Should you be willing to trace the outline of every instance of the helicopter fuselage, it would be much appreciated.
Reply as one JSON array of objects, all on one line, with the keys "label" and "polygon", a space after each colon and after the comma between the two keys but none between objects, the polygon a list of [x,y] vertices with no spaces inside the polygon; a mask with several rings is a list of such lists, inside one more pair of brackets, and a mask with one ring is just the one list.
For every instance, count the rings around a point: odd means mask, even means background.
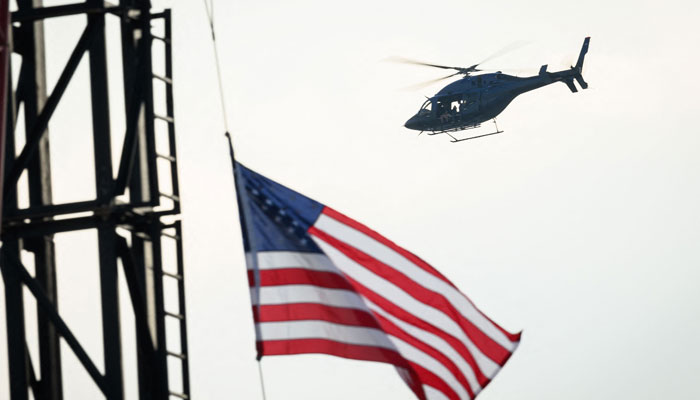
[{"label": "helicopter fuselage", "polygon": [[498,116],[518,95],[557,82],[564,82],[571,87],[577,71],[573,69],[550,73],[545,71],[547,66],[543,66],[539,75],[528,77],[517,77],[498,72],[478,75],[469,75],[446,86],[434,96],[426,101],[418,112],[405,123],[405,127],[414,130],[434,132],[455,131],[475,127]]},{"label": "helicopter fuselage", "polygon": [[434,96],[426,100],[420,110],[405,123],[405,127],[414,130],[433,132],[445,132],[456,131],[478,127],[481,123],[495,118],[520,94],[557,82],[564,82],[573,93],[578,91],[574,81],[584,90],[588,87],[582,76],[584,58],[588,50],[590,36],[584,39],[577,63],[569,69],[555,72],[547,72],[547,65],[542,65],[537,75],[528,77],[516,77],[499,72],[475,75],[471,73],[479,71],[478,64],[465,68],[422,63],[417,64],[446,69],[458,70],[451,76],[464,73],[464,77],[447,85]]}]

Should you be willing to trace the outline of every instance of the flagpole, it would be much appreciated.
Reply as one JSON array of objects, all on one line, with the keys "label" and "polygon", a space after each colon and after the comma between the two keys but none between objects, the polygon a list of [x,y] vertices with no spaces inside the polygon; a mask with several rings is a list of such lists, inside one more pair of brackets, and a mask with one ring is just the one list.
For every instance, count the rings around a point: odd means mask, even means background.
[{"label": "flagpole", "polygon": [[[212,38],[212,42],[216,67],[222,116],[225,132],[225,136],[228,142],[233,175],[234,187],[239,213],[239,219],[243,236],[245,242],[245,232],[247,231],[246,216],[246,207],[241,198],[239,187],[239,179],[232,138],[229,130],[221,72],[220,64],[214,26],[213,0],[210,0],[211,4],[203,0],[207,15]],[[260,281],[257,266],[257,262],[254,249],[254,245],[250,244],[252,254],[253,252],[254,276],[257,302],[253,312],[258,315],[254,317],[256,336],[256,342],[260,335],[259,328],[257,324],[260,304],[259,299]],[[258,369],[261,387],[262,399],[266,400],[266,393],[264,383],[263,372],[261,362],[262,354],[262,350],[256,343]]]}]

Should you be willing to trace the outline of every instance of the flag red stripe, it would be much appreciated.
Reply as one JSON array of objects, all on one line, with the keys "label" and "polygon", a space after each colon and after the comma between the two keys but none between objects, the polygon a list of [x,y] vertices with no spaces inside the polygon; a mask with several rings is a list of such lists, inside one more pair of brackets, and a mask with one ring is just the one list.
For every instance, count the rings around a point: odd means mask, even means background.
[{"label": "flag red stripe", "polygon": [[383,244],[400,254],[412,262],[417,266],[435,276],[452,286],[455,287],[449,279],[448,279],[433,267],[414,254],[402,248],[373,230],[362,224],[329,207],[325,207],[322,212],[324,214],[348,226],[361,232]]},{"label": "flag red stripe", "polygon": [[[458,290],[455,285],[432,266],[415,255],[392,242],[375,231],[335,210],[325,206],[322,213],[364,234],[381,243],[400,254],[420,268],[442,280],[451,286]],[[469,301],[478,312],[492,322],[494,326],[502,332],[513,342],[518,342],[520,338],[520,333],[514,334],[508,332],[488,318],[484,313],[480,311],[468,297],[462,294],[467,301]]]},{"label": "flag red stripe", "polygon": [[260,286],[274,286],[300,284],[307,284],[332,289],[339,289],[354,290],[343,275],[325,271],[317,271],[301,268],[289,268],[287,269],[259,270],[260,282]]},{"label": "flag red stripe", "polygon": [[450,359],[443,355],[440,351],[412,336],[390,321],[380,315],[375,315],[380,324],[382,329],[389,334],[398,338],[420,350],[432,357],[442,364],[450,371],[469,394],[472,399],[474,394],[472,389],[463,373],[459,369]]},{"label": "flag red stripe", "polygon": [[[514,334],[507,331],[482,312],[477,308],[478,311],[499,330],[505,335],[513,342],[520,342],[522,331]],[[505,359],[504,362],[505,364]]]},{"label": "flag red stripe", "polygon": [[[261,355],[283,355],[306,354],[325,354],[345,358],[359,360],[381,362],[391,364],[406,369],[413,379],[418,382],[422,382],[424,380],[418,376],[413,366],[408,362],[397,352],[383,348],[349,344],[323,339],[296,339],[294,340],[280,340],[258,341],[256,344],[259,349]],[[409,386],[419,399],[426,400],[421,386],[409,383]],[[447,386],[447,390],[452,390]]]},{"label": "flag red stripe", "polygon": [[270,340],[259,342],[263,350],[263,355],[285,355],[311,353],[325,354],[352,359],[382,362],[408,368],[409,366],[407,362],[400,354],[395,351],[379,347],[350,344],[324,339],[295,339],[291,340]]},{"label": "flag red stripe", "polygon": [[277,355],[310,354],[324,354],[353,359],[388,363],[412,370],[416,373],[422,383],[429,385],[442,392],[450,399],[460,400],[457,394],[437,376],[428,370],[417,364],[406,361],[399,353],[383,348],[342,343],[324,339],[296,339],[294,340],[276,340],[257,342],[264,356]]},{"label": "flag red stripe", "polygon": [[483,354],[502,366],[511,353],[489,337],[482,331],[475,326],[467,319],[440,293],[427,289],[396,269],[379,261],[358,249],[351,246],[311,226],[309,233],[318,237],[340,251],[354,261],[383,278],[394,284],[419,301],[441,311],[460,326],[463,331]]},{"label": "flag red stripe", "polygon": [[402,308],[387,300],[380,295],[370,290],[358,282],[348,277],[348,279],[358,292],[372,302],[394,316],[406,322],[440,337],[459,353],[463,358],[471,367],[475,374],[478,382],[483,387],[490,381],[479,368],[471,354],[462,342],[442,330],[438,329],[413,315]]},{"label": "flag red stripe", "polygon": [[456,377],[458,381],[473,398],[473,392],[462,372],[447,358],[432,347],[409,335],[391,322],[379,316],[375,316],[363,311],[314,304],[300,303],[302,304],[270,305],[260,307],[260,322],[294,321],[305,320],[320,320],[347,325],[368,327],[381,330],[402,340],[412,346],[432,357],[442,364]]},{"label": "flag red stripe", "polygon": [[419,376],[422,383],[430,386],[442,392],[445,396],[451,400],[466,400],[464,399],[460,399],[458,395],[454,390],[435,374],[429,370],[415,363],[408,361],[409,365],[413,368],[417,375]]},{"label": "flag red stripe", "polygon": [[307,320],[320,320],[347,325],[361,326],[380,329],[379,324],[373,314],[363,311],[355,309],[336,307],[319,304],[307,303],[295,303],[291,304],[267,305],[259,306],[260,322],[286,321]]}]

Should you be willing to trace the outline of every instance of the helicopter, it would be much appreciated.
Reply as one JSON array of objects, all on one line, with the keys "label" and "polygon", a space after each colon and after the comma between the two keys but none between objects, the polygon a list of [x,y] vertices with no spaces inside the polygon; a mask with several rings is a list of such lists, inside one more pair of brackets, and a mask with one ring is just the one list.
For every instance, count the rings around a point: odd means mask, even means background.
[{"label": "helicopter", "polygon": [[[501,133],[495,119],[511,102],[514,98],[523,93],[557,82],[564,82],[572,92],[578,92],[573,80],[576,80],[582,89],[589,88],[582,76],[584,58],[588,50],[590,37],[585,37],[576,65],[569,69],[555,72],[547,72],[547,64],[542,65],[537,75],[528,77],[519,77],[505,74],[500,71],[494,73],[472,74],[483,70],[476,68],[481,64],[475,64],[468,67],[453,67],[407,60],[403,62],[437,68],[456,70],[453,74],[431,81],[431,83],[458,75],[464,75],[464,77],[447,85],[436,94],[425,101],[418,112],[405,123],[406,128],[434,135],[445,133],[452,138],[451,142],[458,142]],[[485,122],[494,119],[495,132],[459,139],[451,133],[480,127]]]}]

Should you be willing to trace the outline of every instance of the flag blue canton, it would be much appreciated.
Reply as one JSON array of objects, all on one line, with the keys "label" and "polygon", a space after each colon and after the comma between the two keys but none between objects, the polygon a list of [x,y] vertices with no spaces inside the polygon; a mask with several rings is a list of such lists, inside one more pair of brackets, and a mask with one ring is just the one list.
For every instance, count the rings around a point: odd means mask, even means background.
[{"label": "flag blue canton", "polygon": [[238,187],[244,189],[239,192],[240,199],[247,210],[246,221],[249,237],[244,238],[246,251],[250,250],[251,239],[255,244],[255,251],[296,251],[321,253],[321,251],[307,233],[308,229],[316,220],[323,209],[324,205],[306,197],[247,168],[238,162],[236,166],[239,176]]}]

